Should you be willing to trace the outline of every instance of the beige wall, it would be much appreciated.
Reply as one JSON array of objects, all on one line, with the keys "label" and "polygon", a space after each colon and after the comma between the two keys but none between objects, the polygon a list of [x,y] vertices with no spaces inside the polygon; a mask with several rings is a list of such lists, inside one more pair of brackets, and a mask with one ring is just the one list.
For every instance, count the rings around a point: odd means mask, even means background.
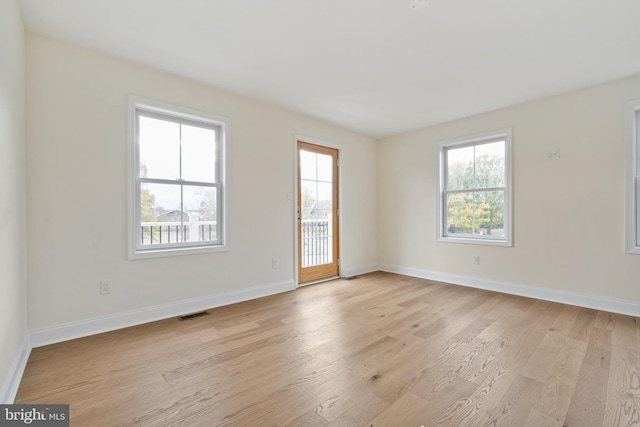
[{"label": "beige wall", "polygon": [[[579,91],[428,128],[382,140],[379,144],[379,263],[387,267],[448,274],[518,285],[523,285],[635,302],[640,302],[640,256],[624,254],[624,103],[640,97],[640,76]],[[436,242],[436,179],[438,163],[437,141],[498,129],[513,126],[514,244],[512,248],[470,245]],[[546,160],[546,151],[553,148],[560,149],[560,160]],[[471,265],[472,254],[480,255],[481,265]]]},{"label": "beige wall", "polygon": [[24,113],[25,105],[24,54],[24,31],[16,0],[0,1],[0,196],[0,388],[10,380],[12,366],[19,356],[27,331],[26,282],[26,253],[25,238],[26,234],[25,159]]},{"label": "beige wall", "polygon": [[[294,135],[299,134],[343,145],[343,268],[349,273],[381,266],[451,275],[636,302],[640,302],[640,257],[623,253],[624,187],[623,102],[640,97],[640,77],[632,78],[412,132],[377,142],[326,123],[168,74],[35,35],[27,35],[28,191],[29,328],[37,329],[176,302],[294,281],[294,246],[293,207],[286,195],[294,191]],[[127,261],[126,105],[128,93],[229,117],[232,122],[231,190],[231,252]],[[514,139],[514,247],[507,248],[435,242],[437,141],[512,126]],[[97,290],[101,278],[113,281],[113,295],[101,296]],[[560,149],[560,161],[546,161],[547,149]],[[280,257],[280,269],[271,269],[271,257]],[[481,264],[475,267],[470,261],[473,253],[481,256]],[[12,200],[20,206],[20,195]]]},{"label": "beige wall", "polygon": [[[287,193],[294,192],[294,134],[303,135],[343,146],[343,269],[354,270],[377,264],[375,183],[377,146],[375,141],[329,124],[161,72],[35,35],[27,34],[28,170],[29,325],[32,330],[186,300],[238,291],[264,285],[294,283],[294,219],[292,202],[287,201]],[[127,256],[127,140],[127,97],[130,93],[136,95],[228,117],[232,125],[231,157],[230,252],[128,261]],[[105,278],[113,281],[113,294],[102,297],[98,291],[99,281]],[[272,270],[271,257],[280,258],[280,269]]]}]

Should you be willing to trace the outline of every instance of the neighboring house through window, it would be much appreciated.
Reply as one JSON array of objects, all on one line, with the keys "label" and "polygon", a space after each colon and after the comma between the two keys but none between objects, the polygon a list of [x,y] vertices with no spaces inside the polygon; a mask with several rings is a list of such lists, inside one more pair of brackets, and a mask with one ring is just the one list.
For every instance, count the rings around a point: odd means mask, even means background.
[{"label": "neighboring house through window", "polygon": [[510,128],[483,134],[439,142],[440,158],[439,168],[438,223],[438,240],[449,242],[512,246],[511,211],[511,145],[512,133]]},{"label": "neighboring house through window", "polygon": [[228,246],[226,219],[226,164],[228,120],[212,115],[130,96],[129,102],[130,112],[130,150],[132,158],[130,176],[130,257],[162,256],[195,252],[225,250]]},{"label": "neighboring house through window", "polygon": [[640,130],[640,100],[635,100],[627,103],[625,114],[626,139],[625,166],[626,189],[625,200],[626,207],[625,212],[626,243],[625,248],[627,253],[635,253],[640,254]]}]

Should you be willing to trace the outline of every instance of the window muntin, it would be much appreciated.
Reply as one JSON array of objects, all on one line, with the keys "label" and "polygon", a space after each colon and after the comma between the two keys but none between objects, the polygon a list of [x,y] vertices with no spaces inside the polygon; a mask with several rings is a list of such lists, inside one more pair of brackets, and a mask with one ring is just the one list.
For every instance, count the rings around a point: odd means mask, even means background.
[{"label": "window muntin", "polygon": [[626,130],[625,175],[626,186],[625,199],[626,208],[625,211],[625,226],[626,230],[625,247],[626,252],[640,254],[640,134],[639,130],[640,126],[640,100],[629,101],[626,106],[625,123]]},{"label": "window muntin", "polygon": [[132,191],[133,197],[130,230],[131,236],[130,257],[160,256],[189,253],[194,250],[227,250],[227,238],[225,224],[225,191],[224,160],[227,123],[204,113],[197,113],[177,107],[170,107],[150,101],[144,102],[132,100],[131,107],[133,118],[133,168]]},{"label": "window muntin", "polygon": [[510,180],[510,156],[511,130],[507,129],[487,134],[440,142],[440,163],[438,208],[439,214],[438,239],[442,241],[499,245],[511,245],[510,218],[511,207]]}]

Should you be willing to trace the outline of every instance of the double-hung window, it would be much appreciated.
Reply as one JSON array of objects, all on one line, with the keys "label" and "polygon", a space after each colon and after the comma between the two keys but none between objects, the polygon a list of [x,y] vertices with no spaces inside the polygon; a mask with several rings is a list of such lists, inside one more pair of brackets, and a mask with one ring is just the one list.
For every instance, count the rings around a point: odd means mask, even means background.
[{"label": "double-hung window", "polygon": [[626,134],[625,171],[626,185],[625,204],[626,252],[640,254],[640,99],[626,103],[625,120]]},{"label": "double-hung window", "polygon": [[511,193],[511,145],[512,133],[510,128],[473,136],[439,142],[438,217],[438,240],[450,242],[512,246]]},{"label": "double-hung window", "polygon": [[130,97],[130,147],[133,160],[130,183],[130,257],[162,256],[195,252],[222,250],[227,249],[226,214],[226,162],[228,121],[209,114],[166,105],[153,101]]}]

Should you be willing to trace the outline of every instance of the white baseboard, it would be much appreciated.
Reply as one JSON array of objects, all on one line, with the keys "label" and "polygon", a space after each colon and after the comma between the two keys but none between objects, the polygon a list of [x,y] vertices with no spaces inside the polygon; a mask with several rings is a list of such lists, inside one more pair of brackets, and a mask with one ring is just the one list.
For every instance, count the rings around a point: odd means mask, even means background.
[{"label": "white baseboard", "polygon": [[25,337],[20,351],[16,356],[10,368],[8,376],[0,388],[0,404],[13,404],[22,378],[31,350],[29,335],[25,333]]},{"label": "white baseboard", "polygon": [[342,269],[342,277],[347,278],[355,276],[369,273],[379,271],[379,265],[373,264],[371,265],[363,266],[350,268],[346,268]]},{"label": "white baseboard", "polygon": [[95,318],[30,331],[30,340],[32,348],[38,347],[96,334],[115,330],[169,318],[236,303],[284,292],[294,290],[295,286],[294,282],[286,282],[274,284],[255,287],[238,291],[185,300],[173,303],[124,312],[112,315]]},{"label": "white baseboard", "polygon": [[390,265],[380,265],[379,269],[383,271],[415,277],[499,292],[550,301],[571,305],[628,315],[640,318],[640,303],[601,297],[585,294],[555,290],[544,288],[500,282],[488,280],[412,268]]}]

